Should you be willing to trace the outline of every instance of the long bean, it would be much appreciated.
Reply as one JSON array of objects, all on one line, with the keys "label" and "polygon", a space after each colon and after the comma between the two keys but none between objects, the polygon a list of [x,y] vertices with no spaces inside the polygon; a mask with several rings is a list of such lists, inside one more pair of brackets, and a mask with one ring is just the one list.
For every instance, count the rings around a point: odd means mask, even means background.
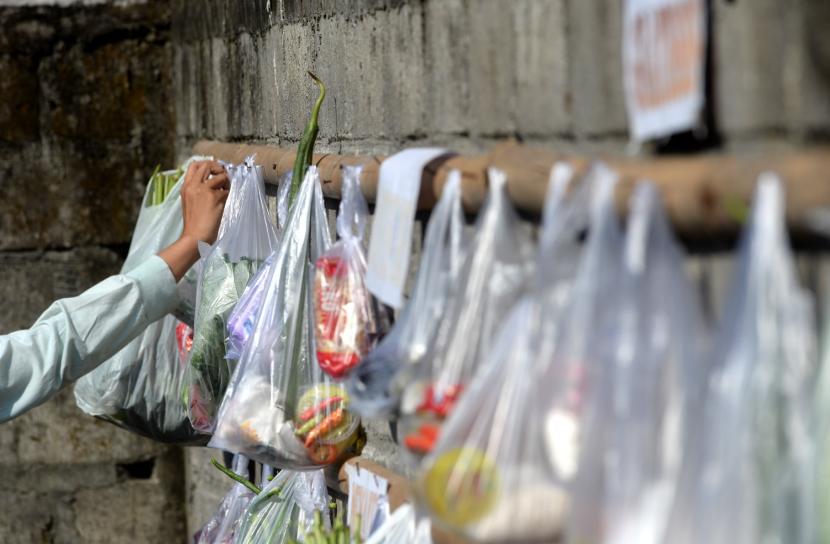
[{"label": "long bean", "polygon": [[253,483],[229,469],[220,463],[215,458],[211,458],[211,462],[216,468],[235,481],[241,484],[257,495],[261,494],[261,489]]},{"label": "long bean", "polygon": [[291,186],[289,194],[289,205],[293,202],[301,184],[308,167],[312,163],[313,151],[318,132],[318,118],[320,109],[326,94],[326,89],[323,83],[317,76],[308,71],[309,76],[315,81],[319,88],[319,95],[313,107],[310,118],[299,144],[293,167]]}]

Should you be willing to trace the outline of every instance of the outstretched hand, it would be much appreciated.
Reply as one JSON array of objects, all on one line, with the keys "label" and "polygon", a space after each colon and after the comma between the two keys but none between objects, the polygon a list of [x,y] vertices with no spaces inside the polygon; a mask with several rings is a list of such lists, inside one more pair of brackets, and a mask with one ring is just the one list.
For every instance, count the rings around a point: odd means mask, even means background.
[{"label": "outstretched hand", "polygon": [[167,263],[177,282],[199,258],[198,249],[198,241],[212,244],[216,239],[229,189],[229,177],[223,166],[217,162],[205,160],[191,163],[186,173],[181,193],[183,220],[183,230],[179,239],[158,254]]}]

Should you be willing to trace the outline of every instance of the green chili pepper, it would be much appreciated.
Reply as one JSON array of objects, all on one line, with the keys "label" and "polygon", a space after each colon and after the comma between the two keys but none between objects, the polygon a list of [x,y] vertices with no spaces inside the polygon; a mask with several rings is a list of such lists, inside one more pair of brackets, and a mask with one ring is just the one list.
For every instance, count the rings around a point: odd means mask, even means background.
[{"label": "green chili pepper", "polygon": [[319,87],[320,93],[313,107],[310,118],[298,147],[298,149],[293,168],[293,172],[289,197],[289,206],[294,200],[297,192],[303,179],[308,167],[312,163],[313,151],[318,131],[318,118],[320,109],[326,93],[326,88],[320,79],[312,73],[308,72],[309,75]]}]

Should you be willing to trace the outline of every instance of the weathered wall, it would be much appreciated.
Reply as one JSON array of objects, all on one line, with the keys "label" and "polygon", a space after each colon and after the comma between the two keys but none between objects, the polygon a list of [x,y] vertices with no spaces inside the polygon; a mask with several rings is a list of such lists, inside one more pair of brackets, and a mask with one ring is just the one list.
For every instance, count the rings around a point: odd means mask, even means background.
[{"label": "weathered wall", "polygon": [[[310,69],[323,79],[330,90],[320,117],[319,150],[343,153],[386,153],[417,145],[445,145],[459,151],[481,150],[506,137],[588,154],[598,151],[628,151],[627,123],[622,92],[620,0],[202,0],[177,0],[173,9],[173,44],[177,153],[182,159],[196,140],[203,138],[295,145],[302,133],[316,90],[305,73]],[[712,28],[708,122],[704,129],[644,148],[641,153],[796,146],[828,137],[830,126],[830,5],[824,0],[711,1]],[[207,517],[223,487],[204,479],[202,469],[207,453],[188,451],[188,518],[191,530]],[[717,301],[724,288],[729,258],[699,258],[689,264],[708,299]],[[397,453],[381,425],[373,425],[368,453],[388,464],[401,466]],[[803,268],[814,285],[818,276],[819,262],[813,258]]]},{"label": "weathered wall", "polygon": [[[625,151],[628,145],[620,61],[620,1],[614,0],[187,0],[8,0],[0,3],[0,70],[0,168],[5,190],[0,205],[0,270],[6,304],[0,310],[0,333],[27,326],[54,298],[73,294],[118,269],[133,223],[148,168],[185,157],[196,139],[209,138],[294,145],[301,134],[315,90],[304,73],[311,69],[325,80],[330,92],[321,116],[319,150],[386,154],[406,146],[442,144],[460,151],[480,150],[507,136],[576,152]],[[68,392],[23,417],[0,427],[0,542],[176,542],[197,528],[210,515],[229,485],[207,466],[211,451],[167,449],[81,415]],[[707,129],[649,147],[640,152],[804,145],[830,136],[830,5],[824,0],[712,0],[712,38]],[[721,256],[695,259],[689,266],[709,301],[720,299],[730,258]],[[382,424],[372,424],[368,454],[394,466],[401,464]],[[817,290],[828,275],[815,256],[804,263],[805,278]]]},{"label": "weathered wall", "polygon": [[[63,1],[60,6],[35,6],[30,2],[0,3],[0,166],[4,198],[0,199],[0,283],[0,334],[27,327],[55,298],[73,295],[118,270],[134,224],[146,174],[156,163],[173,164],[173,109],[170,74],[169,19],[166,2],[100,3],[93,9],[83,2]],[[51,401],[14,421],[0,425],[0,541],[10,544],[60,543],[180,542],[184,533],[182,451],[165,448],[84,415],[77,409],[70,389]]]}]

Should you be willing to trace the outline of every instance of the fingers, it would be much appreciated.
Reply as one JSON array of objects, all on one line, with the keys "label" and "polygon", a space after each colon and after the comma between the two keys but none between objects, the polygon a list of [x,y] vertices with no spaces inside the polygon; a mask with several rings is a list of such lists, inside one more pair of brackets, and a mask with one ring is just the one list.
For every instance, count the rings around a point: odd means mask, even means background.
[{"label": "fingers", "polygon": [[206,182],[211,175],[215,176],[224,174],[227,180],[226,172],[223,166],[219,162],[206,160],[204,161],[198,161],[194,162],[189,165],[185,181],[188,185],[200,184]]},{"label": "fingers", "polygon": [[218,174],[225,173],[225,169],[219,162],[215,161],[203,161],[208,165],[210,174]]},{"label": "fingers", "polygon": [[229,190],[230,184],[228,174],[223,170],[222,172],[209,178],[206,182],[207,186],[212,190],[223,189],[226,191]]}]

